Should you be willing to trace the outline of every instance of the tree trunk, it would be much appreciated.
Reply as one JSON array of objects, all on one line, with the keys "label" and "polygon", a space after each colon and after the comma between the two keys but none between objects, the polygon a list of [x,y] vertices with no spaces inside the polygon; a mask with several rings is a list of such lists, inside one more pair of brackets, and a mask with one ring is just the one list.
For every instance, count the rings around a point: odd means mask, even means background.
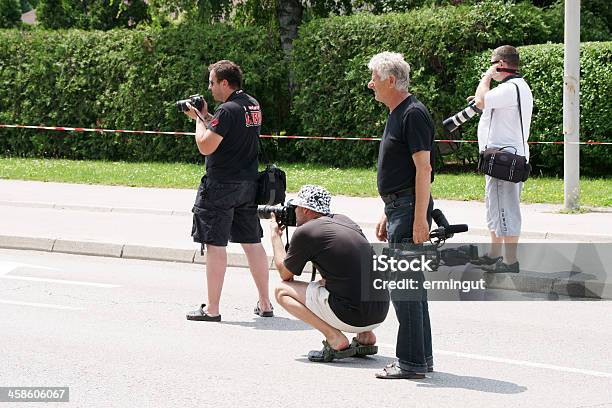
[{"label": "tree trunk", "polygon": [[297,36],[298,28],[302,21],[303,11],[303,7],[300,0],[278,0],[276,10],[279,27],[281,46],[287,57],[289,57],[292,49],[292,42]]}]

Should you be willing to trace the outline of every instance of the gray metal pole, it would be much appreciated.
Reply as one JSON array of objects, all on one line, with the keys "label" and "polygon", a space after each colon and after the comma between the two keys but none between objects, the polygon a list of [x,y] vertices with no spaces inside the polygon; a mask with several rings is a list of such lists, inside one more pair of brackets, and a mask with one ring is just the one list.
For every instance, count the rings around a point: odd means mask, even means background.
[{"label": "gray metal pole", "polygon": [[563,109],[564,157],[564,207],[568,210],[578,209],[580,205],[579,161],[579,108],[580,52],[580,0],[565,0],[565,14],[564,35],[565,39],[564,56],[564,76]]}]

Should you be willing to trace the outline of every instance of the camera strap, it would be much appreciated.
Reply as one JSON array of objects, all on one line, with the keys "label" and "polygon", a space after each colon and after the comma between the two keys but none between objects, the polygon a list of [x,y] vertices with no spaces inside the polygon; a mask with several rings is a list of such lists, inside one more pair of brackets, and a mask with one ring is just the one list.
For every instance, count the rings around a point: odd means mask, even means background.
[{"label": "camera strap", "polygon": [[524,156],[528,156],[526,154],[526,152],[523,123],[522,112],[521,101],[519,88],[517,84],[513,82],[510,82],[515,86],[517,94],[517,98],[519,113],[520,125],[522,137],[523,145],[524,151],[523,149]]}]

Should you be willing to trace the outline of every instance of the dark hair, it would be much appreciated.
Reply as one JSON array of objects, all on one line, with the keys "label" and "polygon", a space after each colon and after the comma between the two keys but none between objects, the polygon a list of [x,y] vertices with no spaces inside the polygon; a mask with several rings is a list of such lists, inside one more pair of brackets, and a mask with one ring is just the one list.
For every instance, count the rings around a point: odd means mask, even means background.
[{"label": "dark hair", "polygon": [[238,89],[238,88],[242,88],[242,72],[240,66],[231,61],[227,60],[221,60],[217,62],[212,64],[208,68],[209,72],[214,72],[217,80],[219,82],[226,79],[230,87]]},{"label": "dark hair", "polygon": [[519,68],[519,55],[518,51],[515,47],[508,45],[504,45],[499,47],[494,50],[492,55],[494,60],[502,60],[506,62],[510,67],[515,68]]}]

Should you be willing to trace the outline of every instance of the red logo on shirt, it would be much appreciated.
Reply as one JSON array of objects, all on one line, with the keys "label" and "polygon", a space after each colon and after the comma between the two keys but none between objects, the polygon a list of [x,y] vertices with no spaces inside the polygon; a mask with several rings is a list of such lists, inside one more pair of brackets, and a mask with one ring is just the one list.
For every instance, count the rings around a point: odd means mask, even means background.
[{"label": "red logo on shirt", "polygon": [[249,127],[257,126],[261,126],[262,120],[261,115],[261,111],[259,110],[259,106],[256,105],[248,107],[254,110],[247,110],[245,107],[245,118],[246,126]]},{"label": "red logo on shirt", "polygon": [[217,126],[219,122],[218,118],[214,118],[210,123],[209,127],[215,127]]}]

